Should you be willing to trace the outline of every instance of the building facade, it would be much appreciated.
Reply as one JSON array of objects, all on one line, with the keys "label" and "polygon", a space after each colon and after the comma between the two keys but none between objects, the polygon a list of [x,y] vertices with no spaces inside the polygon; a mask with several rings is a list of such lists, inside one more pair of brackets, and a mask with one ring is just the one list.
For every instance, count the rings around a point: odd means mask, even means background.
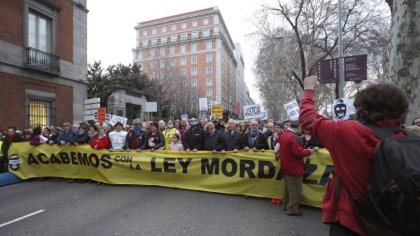
[{"label": "building facade", "polygon": [[197,114],[199,98],[205,97],[212,103],[222,104],[223,110],[228,110],[236,113],[236,71],[237,61],[234,55],[234,45],[218,7],[214,7],[138,23],[135,29],[137,46],[133,50],[134,62],[140,65],[147,74],[153,79],[159,80],[163,84],[169,87],[166,93],[172,96],[170,100],[173,102],[188,103],[192,108],[191,112]]},{"label": "building facade", "polygon": [[1,0],[0,5],[0,81],[1,85],[0,90],[0,123],[2,127],[13,126],[20,128],[37,125],[45,126],[50,125],[59,125],[65,121],[76,122],[83,121],[84,100],[87,96],[87,17],[86,0]]}]

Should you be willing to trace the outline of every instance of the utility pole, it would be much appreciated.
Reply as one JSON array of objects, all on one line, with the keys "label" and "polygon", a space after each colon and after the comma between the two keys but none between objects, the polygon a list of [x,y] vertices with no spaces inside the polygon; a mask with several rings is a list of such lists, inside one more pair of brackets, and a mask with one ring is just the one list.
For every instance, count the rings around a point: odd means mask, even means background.
[{"label": "utility pole", "polygon": [[339,53],[338,51],[339,57],[339,80],[337,86],[338,84],[338,97],[336,98],[340,98],[344,97],[344,60],[342,32],[342,26],[341,7],[341,0],[338,0],[338,47]]}]

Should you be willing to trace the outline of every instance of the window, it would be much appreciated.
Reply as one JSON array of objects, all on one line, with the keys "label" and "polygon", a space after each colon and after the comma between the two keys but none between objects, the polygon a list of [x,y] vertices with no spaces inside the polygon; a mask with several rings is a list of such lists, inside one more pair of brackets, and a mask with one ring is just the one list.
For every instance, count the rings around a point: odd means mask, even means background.
[{"label": "window", "polygon": [[207,66],[206,71],[207,74],[212,74],[212,66]]},{"label": "window", "polygon": [[186,76],[186,68],[184,67],[180,69],[180,75],[182,76]]},{"label": "window", "polygon": [[152,29],[152,33],[154,36],[157,32],[157,30],[156,29]]},{"label": "window", "polygon": [[160,68],[165,68],[166,67],[166,63],[164,59],[163,59],[161,60],[160,61]]},{"label": "window", "polygon": [[182,23],[182,29],[186,29],[187,27],[187,23]]},{"label": "window", "polygon": [[156,57],[156,51],[157,50],[153,49],[151,51],[150,49],[150,54],[152,58]]},{"label": "window", "polygon": [[208,25],[209,21],[208,23],[208,18],[204,18],[203,21],[203,25]]},{"label": "window", "polygon": [[163,37],[161,37],[161,44],[166,44],[167,42],[167,37],[165,36]]},{"label": "window", "polygon": [[207,30],[203,30],[203,37],[209,37],[210,32],[209,29],[205,29]]},{"label": "window", "polygon": [[34,12],[30,11],[28,15],[28,46],[34,48],[38,49],[45,52],[51,52],[51,19],[40,15]]},{"label": "window", "polygon": [[165,48],[160,48],[160,56],[165,57],[166,56],[166,52]]},{"label": "window", "polygon": [[211,92],[214,92],[210,89],[208,90],[207,91],[207,96],[209,97],[213,97],[213,93]]},{"label": "window", "polygon": [[206,44],[206,50],[212,50],[212,41],[207,41]]},{"label": "window", "polygon": [[213,85],[212,81],[213,83],[213,79],[211,78],[207,78],[207,86],[211,86]]},{"label": "window", "polygon": [[191,75],[197,75],[197,67],[192,67],[191,70]]},{"label": "window", "polygon": [[55,99],[54,95],[50,97],[44,97],[26,94],[26,102],[27,106],[25,112],[27,115],[26,124],[29,126],[38,126],[45,127],[51,125],[55,123]]},{"label": "window", "polygon": [[192,82],[192,87],[197,87],[197,79],[194,79],[190,82]]},{"label": "window", "polygon": [[193,27],[197,27],[197,21],[192,21],[192,25]]},{"label": "window", "polygon": [[182,65],[186,65],[186,58],[184,55],[182,58],[181,56],[180,63]]},{"label": "window", "polygon": [[197,64],[197,56],[193,55],[195,56],[191,56],[191,64]]},{"label": "window", "polygon": [[172,35],[171,38],[171,43],[177,42],[177,35]]},{"label": "window", "polygon": [[192,44],[191,45],[191,52],[196,52],[197,50],[197,45],[198,44],[194,43]]},{"label": "window", "polygon": [[206,62],[212,62],[212,55],[213,54],[210,53],[206,54]]},{"label": "window", "polygon": [[192,39],[197,39],[199,36],[198,31],[194,31],[193,33],[192,31]]},{"label": "window", "polygon": [[176,59],[175,58],[171,58],[170,61],[170,65],[171,67],[175,67],[176,65]]},{"label": "window", "polygon": [[166,33],[166,27],[162,27],[161,29],[161,33]]},{"label": "window", "polygon": [[181,45],[180,49],[181,53],[186,53],[186,45]]},{"label": "window", "polygon": [[188,37],[187,33],[183,33],[182,35],[181,33],[181,41],[185,41],[189,38]]},{"label": "window", "polygon": [[142,46],[145,47],[149,46],[148,45],[148,40],[143,40],[142,42]]},{"label": "window", "polygon": [[172,25],[171,28],[172,31],[176,31],[177,28],[176,25]]},{"label": "window", "polygon": [[157,44],[157,40],[155,37],[154,40],[153,38],[151,42],[152,46],[156,46]]},{"label": "window", "polygon": [[148,34],[147,30],[144,30],[143,32],[143,36],[147,36]]},{"label": "window", "polygon": [[176,49],[173,45],[171,48],[170,46],[170,55],[175,55],[176,51]]},{"label": "window", "polygon": [[151,69],[155,69],[156,67],[156,63],[154,62],[150,62],[150,65]]},{"label": "window", "polygon": [[143,52],[142,51],[138,51],[136,54],[136,59],[143,59]]}]

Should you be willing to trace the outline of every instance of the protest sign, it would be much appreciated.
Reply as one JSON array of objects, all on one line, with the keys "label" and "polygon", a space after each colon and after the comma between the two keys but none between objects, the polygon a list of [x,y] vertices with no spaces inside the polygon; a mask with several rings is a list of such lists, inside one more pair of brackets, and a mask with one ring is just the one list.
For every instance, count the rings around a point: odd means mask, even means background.
[{"label": "protest sign", "polygon": [[299,106],[296,100],[293,100],[289,102],[285,104],[284,103],[284,107],[288,115],[290,120],[298,120],[299,116]]},{"label": "protest sign", "polygon": [[199,110],[202,111],[207,111],[208,109],[208,103],[207,98],[199,98]]},{"label": "protest sign", "polygon": [[353,103],[355,103],[353,101],[348,99],[349,98],[342,98],[334,101],[334,102],[332,105],[332,111],[334,120],[349,120],[351,115],[352,115],[356,114],[356,110]]},{"label": "protest sign", "polygon": [[111,119],[109,122],[110,124],[114,125],[118,122],[122,123],[125,126],[127,122],[128,119],[124,117],[113,115],[112,114]]},{"label": "protest sign", "polygon": [[188,114],[184,114],[182,115],[181,116],[181,120],[188,120]]},{"label": "protest sign", "polygon": [[260,105],[259,104],[256,104],[252,105],[244,106],[244,118],[247,119],[254,119],[261,118],[261,112],[262,110]]},{"label": "protest sign", "polygon": [[223,116],[222,111],[222,105],[218,104],[220,105],[212,105],[211,109],[211,113],[212,117],[219,117],[217,118],[222,119]]}]

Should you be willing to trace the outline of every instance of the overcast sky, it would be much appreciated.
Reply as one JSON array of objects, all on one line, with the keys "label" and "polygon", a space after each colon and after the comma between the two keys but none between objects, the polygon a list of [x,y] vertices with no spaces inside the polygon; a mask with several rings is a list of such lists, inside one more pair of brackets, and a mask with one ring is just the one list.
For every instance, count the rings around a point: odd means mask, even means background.
[{"label": "overcast sky", "polygon": [[136,39],[134,27],[139,22],[215,6],[218,6],[234,42],[239,42],[244,52],[245,68],[245,80],[253,98],[258,102],[260,101],[255,84],[254,76],[252,71],[254,58],[256,53],[255,42],[247,36],[253,29],[251,22],[247,19],[251,19],[255,12],[264,3],[273,1],[267,0],[164,0],[120,0],[116,1],[106,0],[87,0],[87,8],[89,9],[88,18],[88,63],[101,60],[103,67],[113,64],[121,63],[126,64],[132,63],[133,59],[133,55],[131,50],[135,47]]}]

